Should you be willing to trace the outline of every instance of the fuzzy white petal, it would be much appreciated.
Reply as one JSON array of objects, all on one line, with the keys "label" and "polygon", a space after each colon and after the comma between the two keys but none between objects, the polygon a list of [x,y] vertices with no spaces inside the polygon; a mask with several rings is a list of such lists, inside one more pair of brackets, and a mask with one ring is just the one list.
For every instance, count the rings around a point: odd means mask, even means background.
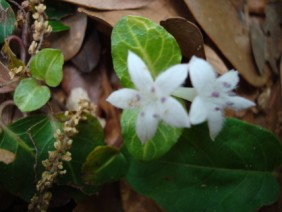
[{"label": "fuzzy white petal", "polygon": [[239,79],[238,72],[233,70],[229,71],[221,76],[217,79],[217,82],[220,83],[220,88],[224,91],[229,91],[235,89],[239,81]]},{"label": "fuzzy white petal", "polygon": [[191,106],[189,116],[190,116],[190,120],[191,124],[199,124],[203,122],[207,119],[208,113],[207,106],[204,104],[209,104],[206,102],[201,98],[197,96],[193,101]]},{"label": "fuzzy white petal", "polygon": [[162,113],[160,113],[160,118],[168,124],[175,127],[190,127],[189,117],[186,111],[183,107],[178,101],[171,97],[167,97],[164,102],[160,102],[159,104],[160,104],[162,109]]},{"label": "fuzzy white petal", "polygon": [[210,113],[208,115],[208,124],[210,136],[212,140],[214,140],[223,127],[224,117],[221,111],[219,110],[217,111],[213,110],[215,111],[210,111]]},{"label": "fuzzy white petal", "polygon": [[146,65],[141,58],[134,53],[130,51],[128,53],[127,63],[130,76],[132,81],[136,87],[137,89],[142,90],[147,89],[147,87],[153,84],[153,80],[151,75]]},{"label": "fuzzy white petal", "polygon": [[198,93],[202,93],[208,90],[210,90],[210,86],[215,82],[216,78],[216,74],[213,68],[209,63],[202,59],[197,57],[193,56],[189,63],[189,72],[192,83]]},{"label": "fuzzy white petal", "polygon": [[155,82],[155,84],[164,96],[170,95],[174,90],[184,83],[184,82],[188,75],[188,64],[179,64],[171,67],[164,72],[160,74],[157,78]]},{"label": "fuzzy white petal", "polygon": [[124,88],[113,92],[106,100],[107,101],[111,103],[113,105],[117,107],[122,109],[138,107],[139,105],[139,101],[140,99],[139,94],[136,90]]},{"label": "fuzzy white petal", "polygon": [[155,113],[156,111],[154,105],[148,105],[142,109],[138,116],[136,124],[136,131],[138,136],[142,143],[144,143],[149,140],[153,137],[157,129],[158,123],[159,123],[159,119],[156,115]]},{"label": "fuzzy white petal", "polygon": [[227,107],[231,108],[238,111],[241,110],[246,109],[250,107],[255,106],[255,103],[247,99],[237,96],[232,96],[227,99]]},{"label": "fuzzy white petal", "polygon": [[193,101],[193,100],[196,96],[196,90],[194,88],[186,87],[180,87],[176,89],[172,94],[174,96],[187,100],[191,102]]}]

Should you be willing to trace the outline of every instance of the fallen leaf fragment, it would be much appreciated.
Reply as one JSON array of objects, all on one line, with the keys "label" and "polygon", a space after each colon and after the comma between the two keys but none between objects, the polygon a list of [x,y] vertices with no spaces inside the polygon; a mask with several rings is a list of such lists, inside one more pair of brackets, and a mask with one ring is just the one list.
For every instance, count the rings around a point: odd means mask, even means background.
[{"label": "fallen leaf fragment", "polygon": [[12,83],[9,74],[9,70],[4,64],[0,62],[0,93],[8,93],[14,91],[17,86],[18,82],[19,81],[13,81]]},{"label": "fallen leaf fragment", "polygon": [[205,59],[204,44],[203,37],[199,29],[196,25],[189,21],[183,18],[169,18],[169,19],[162,21],[161,20],[161,25],[171,34],[174,36],[180,47],[183,55],[187,58],[189,59],[194,55]]},{"label": "fallen leaf fragment", "polygon": [[16,156],[15,154],[9,151],[4,149],[0,149],[0,162],[2,162],[8,165],[9,164],[13,162],[15,160]]},{"label": "fallen leaf fragment", "polygon": [[148,18],[157,23],[158,23],[162,20],[178,16],[181,16],[186,18],[188,13],[187,6],[183,3],[179,1],[169,0],[156,0],[151,3],[141,8],[133,10],[108,11],[97,11],[91,10],[84,8],[80,8],[77,10],[86,14],[95,20],[99,25],[97,26],[99,30],[103,32],[107,35],[110,35],[113,26],[124,16],[129,15],[133,15],[142,16]]},{"label": "fallen leaf fragment", "polygon": [[253,61],[247,23],[244,16],[243,12],[236,9],[230,0],[219,0],[215,3],[214,1],[198,0],[199,1],[189,0],[184,0],[194,16],[203,29],[221,51],[222,53],[240,73],[244,79],[252,85],[258,87],[267,83],[270,77],[270,70],[266,68],[260,76]]},{"label": "fallen leaf fragment", "polygon": [[152,2],[152,0],[121,0],[123,1],[119,0],[64,0],[62,1],[68,2],[82,6],[95,9],[104,10],[114,10],[133,9],[142,7]]},{"label": "fallen leaf fragment", "polygon": [[206,56],[206,60],[213,66],[217,73],[221,75],[227,72],[228,70],[228,69],[224,63],[218,55],[212,48],[207,45],[204,45],[205,54]]},{"label": "fallen leaf fragment", "polygon": [[64,32],[56,33],[53,34],[49,41],[50,43],[50,47],[62,50],[64,56],[64,60],[67,61],[74,57],[79,51],[82,45],[84,38],[87,25],[87,17],[85,14],[81,13],[76,13],[76,14],[65,19],[63,21],[64,24],[70,27],[70,30]]}]

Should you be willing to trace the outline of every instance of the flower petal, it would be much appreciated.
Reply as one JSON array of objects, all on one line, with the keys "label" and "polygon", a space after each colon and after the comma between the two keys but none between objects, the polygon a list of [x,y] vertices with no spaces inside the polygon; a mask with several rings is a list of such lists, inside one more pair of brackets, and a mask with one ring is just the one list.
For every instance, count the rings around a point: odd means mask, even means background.
[{"label": "flower petal", "polygon": [[134,53],[130,51],[128,53],[127,63],[129,72],[132,82],[133,82],[137,89],[142,90],[149,88],[147,87],[153,84],[153,80],[151,75],[146,65],[141,58]]},{"label": "flower petal", "polygon": [[244,98],[237,96],[232,96],[228,97],[226,104],[226,107],[231,108],[238,111],[238,110],[242,110],[250,107],[255,106],[255,103],[245,98]]},{"label": "flower petal", "polygon": [[214,140],[218,134],[221,130],[223,126],[224,118],[223,114],[221,110],[213,110],[215,111],[211,111],[208,115],[208,125],[211,139]]},{"label": "flower petal", "polygon": [[157,78],[155,82],[155,84],[161,93],[160,95],[164,96],[168,96],[169,95],[177,88],[182,84],[183,84],[188,75],[188,64],[177,64],[179,65],[175,65],[169,68],[164,72],[161,73]]},{"label": "flower petal", "polygon": [[157,129],[157,128],[159,121],[157,114],[155,114],[156,110],[156,109],[155,105],[151,105],[153,104],[147,106],[139,113],[136,124],[136,131],[139,138],[143,144],[147,141],[151,139],[154,135]]},{"label": "flower petal", "polygon": [[176,89],[172,94],[174,96],[187,100],[191,102],[193,101],[193,100],[196,96],[196,92],[194,88],[186,87],[180,87]]},{"label": "flower petal", "polygon": [[175,127],[190,127],[189,117],[186,111],[180,103],[175,99],[171,97],[166,97],[165,101],[160,101],[159,103],[162,110],[162,113],[160,113],[160,118],[168,124]]},{"label": "flower petal", "polygon": [[203,122],[207,119],[208,113],[209,112],[207,106],[204,104],[208,104],[208,102],[206,102],[201,98],[197,96],[193,101],[191,106],[189,116],[190,116],[190,120],[191,124],[199,124]]},{"label": "flower petal", "polygon": [[198,93],[200,94],[206,91],[210,91],[212,86],[213,86],[216,79],[216,74],[213,68],[209,63],[202,59],[195,56],[193,56],[189,63],[189,65],[190,77],[193,85]]},{"label": "flower petal", "polygon": [[220,89],[221,89],[226,92],[231,90],[235,89],[239,81],[238,71],[231,70],[221,76],[217,79],[217,83],[221,84],[220,85]]},{"label": "flower petal", "polygon": [[110,94],[106,100],[116,107],[124,109],[138,107],[140,102],[140,98],[141,98],[138,91],[131,89],[124,88],[124,89],[117,90]]}]

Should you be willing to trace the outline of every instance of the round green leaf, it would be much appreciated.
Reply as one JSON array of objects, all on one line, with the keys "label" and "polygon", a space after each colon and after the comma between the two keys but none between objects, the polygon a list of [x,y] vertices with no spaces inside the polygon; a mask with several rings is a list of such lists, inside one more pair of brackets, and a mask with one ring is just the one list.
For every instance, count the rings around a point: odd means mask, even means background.
[{"label": "round green leaf", "polygon": [[48,87],[39,85],[38,84],[35,79],[30,78],[25,79],[21,80],[15,91],[14,96],[14,101],[15,103],[22,112],[28,112],[36,110],[40,108],[46,104],[50,98],[50,91]]},{"label": "round green leaf", "polygon": [[276,181],[274,171],[282,162],[282,148],[278,139],[269,132],[261,128],[233,119],[228,119],[225,123],[225,127],[214,142],[210,140],[207,125],[205,124],[193,127],[184,131],[179,141],[171,150],[168,154],[158,160],[150,162],[140,162],[130,159],[130,166],[127,178],[128,182],[139,192],[152,198],[167,211],[179,212],[186,211],[257,211],[257,209],[264,205],[273,203],[277,199],[279,192],[279,187]]},{"label": "round green leaf", "polygon": [[127,68],[127,57],[129,49],[143,59],[147,66],[153,77],[155,77],[161,72],[173,65],[180,63],[181,59],[181,54],[180,49],[174,37],[167,32],[164,28],[148,19],[137,16],[125,16],[116,24],[112,32],[112,53],[114,68],[121,82],[124,87],[134,87],[130,80]]},{"label": "round green leaf", "polygon": [[139,110],[137,109],[135,110],[124,110],[122,115],[121,122],[122,128],[123,142],[125,146],[125,150],[135,159],[138,160],[147,161],[154,160],[160,157],[169,151],[172,146],[176,143],[181,134],[182,129],[178,128],[174,128],[162,122],[160,123],[155,136],[144,144],[143,145],[137,136],[135,131],[136,121]]},{"label": "round green leaf", "polygon": [[97,186],[118,180],[125,175],[128,168],[128,163],[126,159],[120,151],[112,147],[108,146],[98,146],[88,155],[87,159],[83,165],[82,170],[82,175],[83,181],[89,184]]},{"label": "round green leaf", "polygon": [[33,77],[39,80],[43,80],[46,84],[52,87],[55,87],[59,85],[62,80],[63,75],[62,68],[64,61],[63,55],[61,51],[57,49],[46,48],[37,53],[31,60],[30,65],[30,71]]},{"label": "round green leaf", "polygon": [[16,19],[15,15],[12,8],[11,7],[7,2],[6,0],[0,0],[0,44],[2,44],[7,37],[12,34],[15,25]]}]

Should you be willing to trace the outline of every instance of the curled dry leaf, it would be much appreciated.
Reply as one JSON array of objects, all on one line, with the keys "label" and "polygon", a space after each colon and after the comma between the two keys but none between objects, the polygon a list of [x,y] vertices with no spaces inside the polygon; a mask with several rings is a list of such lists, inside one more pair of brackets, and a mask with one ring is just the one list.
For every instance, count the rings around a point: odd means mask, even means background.
[{"label": "curled dry leaf", "polygon": [[78,10],[85,13],[91,17],[95,20],[100,31],[104,32],[105,34],[110,35],[113,26],[124,16],[128,15],[132,15],[143,16],[150,19],[158,24],[162,20],[177,16],[187,17],[188,11],[186,5],[180,1],[170,0],[156,0],[151,3],[141,8],[134,10],[109,11],[93,11],[83,8],[79,8]]},{"label": "curled dry leaf", "polygon": [[207,61],[212,64],[212,65],[217,72],[217,73],[222,75],[222,74],[226,73],[228,69],[224,63],[214,50],[210,47],[208,45],[204,45],[204,47],[206,58]]},{"label": "curled dry leaf", "polygon": [[82,46],[78,54],[71,60],[76,66],[80,72],[84,73],[88,73],[92,71],[98,64],[100,60],[101,47],[101,43],[99,39],[98,33],[93,28],[92,31],[86,36],[85,41]]},{"label": "curled dry leaf", "polygon": [[119,0],[64,0],[62,1],[68,2],[82,6],[86,7],[91,8],[102,10],[115,10],[132,9],[139,8],[145,6],[151,2],[153,1],[151,0],[121,0],[123,1]]},{"label": "curled dry leaf", "polygon": [[205,59],[204,44],[203,38],[201,33],[199,29],[196,25],[189,21],[183,18],[171,18],[160,22],[162,23],[161,24],[168,32],[174,36],[180,47],[183,55],[187,58],[189,59],[194,55]]},{"label": "curled dry leaf", "polygon": [[9,75],[9,70],[5,65],[0,62],[0,93],[6,93],[14,91],[18,83],[18,81],[14,81],[12,82]]},{"label": "curled dry leaf", "polygon": [[62,51],[64,55],[64,59],[65,61],[69,60],[75,56],[79,51],[83,42],[87,25],[87,17],[85,14],[81,13],[76,13],[76,14],[65,19],[63,21],[64,24],[70,27],[70,30],[65,32],[58,33],[54,33],[52,37],[50,39],[50,47],[62,50]]},{"label": "curled dry leaf", "polygon": [[8,164],[12,163],[15,159],[16,155],[13,153],[9,151],[4,149],[0,149],[0,162],[2,162],[8,165]]},{"label": "curled dry leaf", "polygon": [[222,53],[240,73],[247,82],[254,86],[258,87],[263,85],[270,79],[270,70],[266,68],[263,73],[260,76],[253,61],[249,36],[248,27],[243,15],[242,11],[238,11],[232,4],[230,0],[220,0],[216,2],[212,1],[200,0],[196,1],[192,0],[184,0],[194,16],[203,29],[213,41],[221,51]]}]

